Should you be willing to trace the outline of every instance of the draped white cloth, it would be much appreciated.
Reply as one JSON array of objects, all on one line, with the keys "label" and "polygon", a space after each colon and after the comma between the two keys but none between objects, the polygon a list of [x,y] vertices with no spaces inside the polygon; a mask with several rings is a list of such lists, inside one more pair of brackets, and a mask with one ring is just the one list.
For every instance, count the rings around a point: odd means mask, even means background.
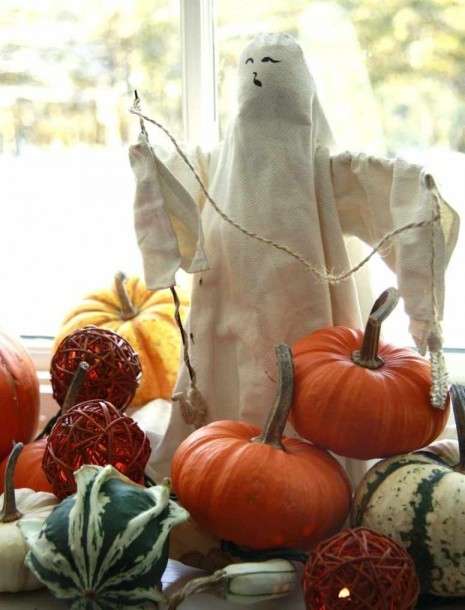
[{"label": "draped white cloth", "polygon": [[[398,160],[385,160],[350,152],[331,156],[332,136],[318,100],[314,83],[299,45],[285,34],[263,34],[255,38],[245,49],[239,61],[239,110],[218,150],[209,155],[196,151],[193,159],[213,198],[227,215],[252,232],[286,246],[323,269],[339,272],[350,268],[345,236],[356,236],[372,247],[388,232],[408,222],[431,219],[436,195],[440,203],[442,223],[434,228],[434,282],[440,313],[444,302],[444,271],[457,239],[459,217],[436,193],[433,181],[420,167]],[[290,344],[316,329],[333,325],[361,326],[362,320],[355,278],[333,285],[318,279],[288,254],[248,237],[223,220],[204,197],[179,157],[166,166],[157,158],[144,137],[129,152],[136,178],[135,223],[148,287],[153,290],[175,284],[174,274],[179,267],[195,273],[188,326],[190,355],[197,374],[197,384],[209,406],[209,420],[242,418],[259,426],[263,424],[275,393],[272,359],[274,345],[283,342]],[[411,322],[411,331],[419,347],[424,348],[432,325],[433,233],[432,226],[403,233],[382,253],[386,262],[397,275],[399,289]],[[153,453],[152,464],[158,474],[167,474],[174,449],[193,430],[182,419],[179,408],[173,405],[168,429]],[[354,482],[359,479],[366,465],[348,460],[344,464]],[[186,367],[182,365],[175,391],[185,391],[189,383]]]}]

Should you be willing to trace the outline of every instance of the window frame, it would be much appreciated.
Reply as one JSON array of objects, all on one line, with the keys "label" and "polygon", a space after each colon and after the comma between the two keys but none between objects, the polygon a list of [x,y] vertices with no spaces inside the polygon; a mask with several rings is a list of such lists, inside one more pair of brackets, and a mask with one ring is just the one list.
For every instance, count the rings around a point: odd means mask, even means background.
[{"label": "window frame", "polygon": [[181,29],[183,100],[183,116],[185,141],[189,144],[196,144],[208,149],[218,141],[219,135],[219,128],[217,114],[216,60],[215,41],[214,0],[180,0]]}]

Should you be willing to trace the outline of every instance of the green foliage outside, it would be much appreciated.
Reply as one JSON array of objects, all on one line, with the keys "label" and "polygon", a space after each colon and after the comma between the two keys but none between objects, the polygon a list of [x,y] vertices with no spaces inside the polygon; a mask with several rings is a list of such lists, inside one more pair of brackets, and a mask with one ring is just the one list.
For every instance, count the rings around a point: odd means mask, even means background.
[{"label": "green foliage outside", "polygon": [[[381,137],[387,152],[405,148],[445,147],[465,152],[465,3],[461,0],[340,0],[336,2],[317,0],[217,0],[217,35],[219,106],[222,129],[232,113],[235,71],[238,53],[254,32],[266,30],[288,31],[301,41],[311,61],[315,56],[317,81],[322,90],[322,99],[335,128],[349,142],[357,135],[345,130],[353,123],[352,115],[367,115],[366,125],[358,126],[361,145]],[[42,146],[59,145],[111,145],[127,142],[133,119],[128,113],[133,88],[137,87],[143,96],[144,106],[166,122],[179,136],[182,132],[181,105],[181,59],[178,4],[176,0],[82,0],[75,11],[59,0],[49,0],[47,11],[40,4],[3,0],[0,12],[0,25],[3,35],[0,41],[0,152],[19,153],[24,143]],[[337,91],[343,86],[345,97],[352,100],[352,110],[346,116]]]}]

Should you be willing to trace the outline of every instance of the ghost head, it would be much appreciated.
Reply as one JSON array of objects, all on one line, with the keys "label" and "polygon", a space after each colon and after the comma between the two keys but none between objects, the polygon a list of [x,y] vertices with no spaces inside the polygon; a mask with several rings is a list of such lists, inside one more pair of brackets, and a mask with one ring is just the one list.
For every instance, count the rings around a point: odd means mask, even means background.
[{"label": "ghost head", "polygon": [[301,48],[294,38],[287,34],[279,33],[264,33],[256,36],[246,47],[240,57],[239,66],[238,118],[240,122],[275,120],[309,127],[312,131],[312,140],[314,145],[318,143],[328,147],[332,145],[332,136],[327,122],[318,100],[315,84],[310,72]]},{"label": "ghost head", "polygon": [[241,56],[239,66],[239,112],[244,115],[273,115],[288,114],[294,112],[300,115],[309,115],[312,94],[315,89],[313,80],[310,74],[301,48],[291,36],[284,34],[267,34],[257,35],[244,50]]}]

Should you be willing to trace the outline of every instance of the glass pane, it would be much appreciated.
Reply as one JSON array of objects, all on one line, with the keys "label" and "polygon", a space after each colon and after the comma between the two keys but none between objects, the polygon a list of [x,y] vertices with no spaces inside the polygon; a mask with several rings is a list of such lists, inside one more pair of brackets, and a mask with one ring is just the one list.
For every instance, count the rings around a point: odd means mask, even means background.
[{"label": "glass pane", "polygon": [[[0,196],[2,214],[0,229],[0,259],[2,263],[2,297],[0,307],[1,325],[21,334],[54,334],[66,311],[88,291],[111,285],[114,273],[120,269],[129,274],[143,272],[133,228],[132,210],[134,183],[127,156],[128,142],[137,136],[138,119],[129,113],[134,88],[138,89],[145,109],[168,125],[175,135],[181,135],[181,60],[178,0],[84,0],[63,3],[59,0],[38,0],[34,3],[2,0],[0,10]],[[154,133],[158,144],[162,137]]]},{"label": "glass pane", "polygon": [[[237,59],[243,47],[256,33],[268,31],[285,31],[297,38],[303,48],[318,88],[320,98],[340,149],[403,157],[428,166],[441,183],[445,196],[459,213],[465,213],[465,82],[464,78],[465,52],[465,3],[452,0],[431,0],[413,3],[406,0],[349,0],[327,1],[291,0],[221,0],[216,3],[219,64],[218,76],[220,128],[223,133],[236,107],[236,71]],[[447,346],[465,346],[465,327],[462,305],[465,295],[461,263],[465,258],[465,239],[462,235],[448,270],[448,292],[444,327]],[[411,342],[407,332],[407,321],[400,306],[387,323],[386,335],[403,342]],[[378,262],[373,276],[375,292],[380,292],[395,280],[382,263]]]}]

